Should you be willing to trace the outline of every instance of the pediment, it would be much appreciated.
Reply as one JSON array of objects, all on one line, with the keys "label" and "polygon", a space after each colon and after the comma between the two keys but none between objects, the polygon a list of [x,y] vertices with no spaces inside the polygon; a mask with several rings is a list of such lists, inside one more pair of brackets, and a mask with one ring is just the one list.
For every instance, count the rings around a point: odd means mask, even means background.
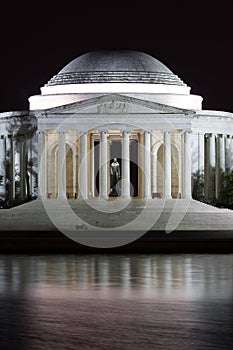
[{"label": "pediment", "polygon": [[140,99],[123,95],[117,94],[109,94],[92,98],[87,100],[76,102],[69,104],[45,110],[46,114],[59,114],[57,113],[66,114],[79,114],[77,113],[86,114],[149,114],[188,114],[194,114],[194,111],[187,110],[169,106],[155,102]]}]

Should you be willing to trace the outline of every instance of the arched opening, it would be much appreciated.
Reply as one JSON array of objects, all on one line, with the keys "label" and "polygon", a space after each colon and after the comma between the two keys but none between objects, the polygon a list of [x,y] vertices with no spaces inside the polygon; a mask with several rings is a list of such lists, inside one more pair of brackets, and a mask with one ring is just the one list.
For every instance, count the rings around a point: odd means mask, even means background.
[{"label": "arched opening", "polygon": [[50,198],[56,198],[57,196],[58,189],[57,188],[57,152],[58,148],[57,144],[53,146],[48,153],[47,160],[47,197]]},{"label": "arched opening", "polygon": [[177,148],[173,145],[171,145],[171,190],[172,198],[179,198],[179,154]]},{"label": "arched opening", "polygon": [[73,185],[73,152],[71,148],[67,143],[66,146],[66,194],[67,198],[73,198],[74,194]]},{"label": "arched opening", "polygon": [[[58,146],[56,143],[51,149],[48,153],[47,160],[47,197],[50,198],[56,198],[58,194]],[[73,183],[73,152],[71,147],[67,144],[66,145],[66,194],[67,198],[73,198],[74,194]]]}]

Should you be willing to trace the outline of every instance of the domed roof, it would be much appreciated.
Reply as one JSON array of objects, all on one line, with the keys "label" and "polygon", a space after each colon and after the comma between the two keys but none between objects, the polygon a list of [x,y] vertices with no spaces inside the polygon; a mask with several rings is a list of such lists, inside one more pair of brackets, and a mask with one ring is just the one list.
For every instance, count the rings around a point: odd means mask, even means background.
[{"label": "domed roof", "polygon": [[128,50],[101,50],[99,51],[93,51],[82,55],[78,57],[65,66],[59,73],[50,79],[46,86],[73,84],[96,83],[141,83],[158,84],[179,85],[186,86],[183,81],[162,63],[153,57],[143,52]]}]

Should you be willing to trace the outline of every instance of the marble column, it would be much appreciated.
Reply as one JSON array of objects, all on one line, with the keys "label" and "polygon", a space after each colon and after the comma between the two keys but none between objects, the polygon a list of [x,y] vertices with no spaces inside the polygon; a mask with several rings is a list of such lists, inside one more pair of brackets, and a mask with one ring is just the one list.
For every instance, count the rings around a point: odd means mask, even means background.
[{"label": "marble column", "polygon": [[178,179],[178,198],[181,199],[183,195],[183,155],[184,157],[182,147],[183,143],[182,138],[183,137],[181,133],[178,134],[179,138],[179,142],[178,153],[179,153],[178,158],[178,167],[179,165],[178,174],[179,178]]},{"label": "marble column", "polygon": [[38,134],[38,193],[39,197],[43,197],[46,198],[47,188],[47,151],[46,136],[46,132],[44,131],[39,131]]},{"label": "marble column", "polygon": [[110,166],[111,154],[112,140],[108,138],[107,145],[108,152],[107,155],[107,159],[109,160],[109,164],[107,168],[108,168],[107,171],[107,188],[110,189],[111,187],[111,171]]},{"label": "marble column", "polygon": [[208,158],[207,162],[208,170],[208,177],[205,177],[205,181],[207,182],[207,199],[211,200],[215,200],[215,176],[216,158],[216,154],[215,143],[216,135],[214,134],[209,134],[208,139]]},{"label": "marble column", "polygon": [[6,180],[5,165],[6,160],[5,157],[6,157],[5,150],[6,145],[5,136],[3,135],[1,135],[0,140],[0,200],[5,200],[6,198],[6,189],[5,180]]},{"label": "marble column", "polygon": [[105,198],[105,199],[108,198],[107,183],[108,165],[107,160],[107,154],[108,150],[107,145],[107,133],[103,131],[101,131],[100,134],[100,160],[99,164],[100,184],[100,197]]},{"label": "marble column", "polygon": [[174,134],[174,146],[176,147],[178,154],[178,158],[177,163],[176,165],[176,160],[174,157],[174,165],[177,171],[178,177],[178,191],[177,198],[181,199],[183,194],[183,152],[183,135],[181,130],[176,130],[176,132]]},{"label": "marble column", "polygon": [[205,134],[204,139],[205,146],[204,153],[204,165],[205,163],[204,170],[204,196],[205,200],[208,200],[208,180],[207,180],[209,177],[209,134]]},{"label": "marble column", "polygon": [[58,132],[58,152],[57,157],[58,155],[58,197],[62,198],[66,198],[66,138],[65,131],[62,131]]},{"label": "marble column", "polygon": [[7,199],[11,201],[15,199],[15,141],[13,135],[8,135],[6,138],[6,156],[7,154],[6,161],[7,159],[6,168],[6,178],[7,186],[6,184],[7,192]]},{"label": "marble column", "polygon": [[88,182],[87,163],[88,165],[87,158],[87,133],[83,132],[79,134],[79,158],[78,156],[79,161],[78,178],[78,186],[79,192],[78,190],[78,195],[80,199],[87,199],[88,197]]},{"label": "marble column", "polygon": [[37,174],[38,172],[37,167],[38,169],[37,160],[37,155],[36,146],[38,141],[38,137],[36,133],[34,133],[31,138],[30,141],[30,151],[31,169],[31,193],[34,198],[37,194]]},{"label": "marble column", "polygon": [[90,156],[91,160],[91,197],[95,198],[95,155],[94,148],[95,150],[94,145],[94,138],[92,134],[91,145],[91,153],[90,151],[91,158]]},{"label": "marble column", "polygon": [[74,147],[73,158],[73,198],[76,198],[77,196],[77,159],[76,146]]},{"label": "marble column", "polygon": [[12,137],[11,144],[11,148],[12,152],[11,156],[12,168],[11,174],[12,178],[12,184],[11,195],[13,201],[15,198],[15,179],[16,175],[15,166],[15,160],[16,144],[16,138],[14,137]]},{"label": "marble column", "polygon": [[219,134],[217,138],[217,155],[216,174],[216,198],[218,199],[224,187],[225,166],[225,137],[223,134]]},{"label": "marble column", "polygon": [[158,192],[157,187],[157,160],[158,162],[157,157],[157,149],[155,150],[153,150],[152,155],[152,194],[154,194]]},{"label": "marble column", "polygon": [[205,151],[205,137],[204,133],[198,133],[198,170],[200,174],[202,174],[204,173],[205,161],[204,157]]},{"label": "marble column", "polygon": [[232,160],[231,162],[232,157],[231,150],[231,139],[230,135],[227,135],[225,139],[225,163],[226,173],[230,173],[231,166]]},{"label": "marble column", "polygon": [[170,199],[171,197],[171,137],[170,132],[166,131],[164,133],[164,147],[163,164],[164,176],[163,197],[166,199]]},{"label": "marble column", "polygon": [[150,132],[145,131],[144,134],[144,148],[143,157],[144,159],[143,164],[144,170],[143,168],[144,174],[144,180],[143,182],[144,186],[143,197],[147,199],[150,199],[151,197],[151,137]]},{"label": "marble column", "polygon": [[6,184],[6,196],[9,201],[11,201],[15,198],[14,193],[15,195],[15,182],[14,165],[15,167],[14,160],[13,137],[12,135],[8,135],[6,138],[6,169],[6,180],[5,178]]},{"label": "marble column", "polygon": [[30,137],[27,141],[28,158],[27,161],[28,161],[29,181],[29,191],[28,195],[32,196],[30,195],[34,194],[32,192],[33,186],[32,165],[32,136],[30,136]]},{"label": "marble column", "polygon": [[122,136],[123,136],[122,141],[122,197],[127,198],[131,197],[130,196],[130,147],[129,134],[127,131],[123,131]]},{"label": "marble column", "polygon": [[26,174],[27,168],[26,149],[26,141],[22,135],[20,138],[20,175],[19,194],[19,198],[22,200],[24,200],[26,196]]},{"label": "marble column", "polygon": [[189,131],[186,131],[184,134],[184,165],[183,182],[184,186],[183,191],[183,198],[187,199],[191,199],[192,197],[191,185],[192,167],[192,159],[191,140],[191,135]]},{"label": "marble column", "polygon": [[225,135],[221,134],[220,136],[219,134],[219,163],[220,173],[221,171],[220,176],[222,179],[222,184],[223,184],[226,168],[225,151]]},{"label": "marble column", "polygon": [[151,184],[152,196],[158,192],[157,187],[157,170],[158,172],[157,165],[157,152],[158,150],[156,144],[158,141],[156,135],[156,130],[152,130],[151,136],[151,140],[152,146],[151,144],[152,149],[151,154]]},{"label": "marble column", "polygon": [[230,144],[231,142],[231,147],[230,145],[231,149],[231,160],[230,171],[233,171],[233,136],[230,137],[231,141]]}]

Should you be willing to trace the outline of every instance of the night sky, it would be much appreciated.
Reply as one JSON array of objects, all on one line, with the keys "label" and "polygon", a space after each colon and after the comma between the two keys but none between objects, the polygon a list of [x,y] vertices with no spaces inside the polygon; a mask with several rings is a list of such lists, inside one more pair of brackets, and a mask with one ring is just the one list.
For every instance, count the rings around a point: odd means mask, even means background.
[{"label": "night sky", "polygon": [[64,3],[53,8],[41,7],[35,2],[32,9],[21,6],[7,9],[1,11],[0,32],[0,38],[1,52],[0,111],[21,110],[26,110],[28,106],[27,98],[32,95],[41,93],[39,88],[45,84],[48,80],[74,58],[91,50],[102,49],[133,49],[145,52],[159,59],[192,88],[191,93],[202,95],[204,99],[203,108],[229,111],[233,111],[233,91],[232,87],[233,73],[233,33],[231,17],[232,10],[226,1],[222,1],[221,7],[210,3],[211,7],[200,5],[196,2],[167,3],[161,7],[157,1],[151,3],[145,2],[135,3],[131,6],[119,1],[93,7],[90,3],[83,5],[78,1],[72,6]]}]

